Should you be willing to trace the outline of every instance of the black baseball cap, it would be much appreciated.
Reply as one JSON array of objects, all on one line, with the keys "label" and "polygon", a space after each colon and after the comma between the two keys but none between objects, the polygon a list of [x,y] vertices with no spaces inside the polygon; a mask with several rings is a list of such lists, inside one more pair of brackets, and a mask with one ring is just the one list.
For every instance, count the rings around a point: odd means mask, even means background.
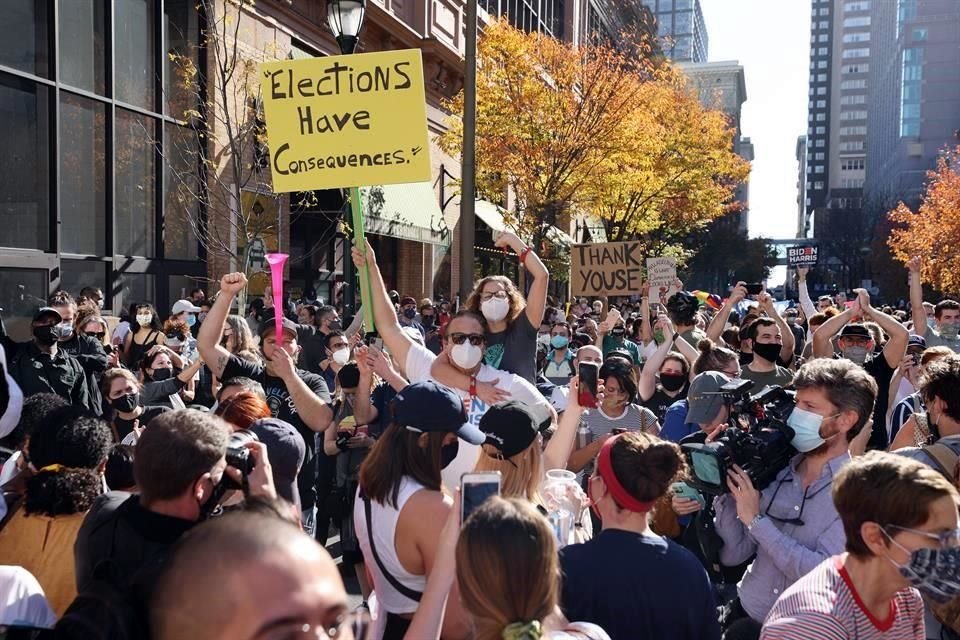
[{"label": "black baseball cap", "polygon": [[267,454],[271,464],[273,479],[278,495],[296,505],[300,506],[297,478],[306,454],[305,439],[290,423],[274,418],[265,418],[253,422],[249,428],[267,447]]},{"label": "black baseball cap", "polygon": [[858,323],[851,323],[844,326],[840,333],[840,337],[863,337],[869,339],[873,337],[868,328],[862,324]]},{"label": "black baseball cap", "polygon": [[510,458],[526,450],[535,440],[539,431],[539,426],[532,412],[522,403],[515,401],[506,401],[490,407],[480,420],[479,428],[486,436],[485,444],[491,445],[497,449],[504,459]]},{"label": "black baseball cap", "polygon": [[45,306],[38,309],[33,318],[34,323],[46,317],[54,317],[57,323],[62,322],[62,316],[57,310],[49,306]]},{"label": "black baseball cap", "polygon": [[[275,321],[274,317],[271,317],[262,321],[259,327],[258,335],[262,340],[268,332],[274,330],[275,326]],[[298,336],[298,325],[286,317],[281,318],[282,330],[289,333],[295,338]]]},{"label": "black baseball cap", "polygon": [[412,431],[429,433],[433,432],[454,433],[470,444],[479,445],[485,442],[486,436],[477,426],[469,423],[464,403],[459,394],[449,388],[430,380],[426,380],[408,385],[396,395],[391,404],[393,423]]}]

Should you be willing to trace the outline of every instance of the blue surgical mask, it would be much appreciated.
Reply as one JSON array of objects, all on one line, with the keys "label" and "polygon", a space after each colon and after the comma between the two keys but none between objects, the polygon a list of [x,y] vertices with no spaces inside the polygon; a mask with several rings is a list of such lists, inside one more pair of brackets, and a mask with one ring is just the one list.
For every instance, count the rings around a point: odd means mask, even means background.
[{"label": "blue surgical mask", "polygon": [[820,435],[820,430],[825,417],[803,409],[795,407],[787,419],[787,425],[795,432],[790,444],[799,452],[804,453],[812,451],[827,441]]},{"label": "blue surgical mask", "polygon": [[550,340],[551,346],[555,349],[562,349],[568,346],[568,337],[560,335],[554,335]]},{"label": "blue surgical mask", "polygon": [[192,327],[196,324],[197,320],[197,319],[196,315],[192,314],[187,314],[186,318],[186,322],[188,326],[188,327]]}]

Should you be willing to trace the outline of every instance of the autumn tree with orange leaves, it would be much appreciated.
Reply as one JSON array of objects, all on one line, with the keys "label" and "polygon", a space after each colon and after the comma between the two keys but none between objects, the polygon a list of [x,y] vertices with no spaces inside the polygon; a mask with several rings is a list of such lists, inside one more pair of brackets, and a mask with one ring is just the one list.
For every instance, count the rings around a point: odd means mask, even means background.
[{"label": "autumn tree with orange leaves", "polygon": [[956,269],[960,261],[960,174],[957,169],[960,158],[960,146],[941,157],[938,161],[936,170],[928,172],[929,181],[921,204],[916,212],[912,211],[902,202],[887,216],[896,226],[888,240],[888,245],[897,260],[906,263],[914,256],[920,259],[922,280],[942,292],[960,293],[960,270]]},{"label": "autumn tree with orange leaves", "polygon": [[[544,35],[523,33],[500,19],[487,26],[478,46],[476,185],[482,197],[498,203],[508,191],[514,199],[505,221],[528,241],[535,241],[546,225],[565,222],[571,213],[588,213],[601,220],[610,240],[642,238],[649,241],[648,249],[655,249],[656,239],[676,239],[726,213],[736,185],[747,177],[749,165],[732,152],[733,133],[722,113],[705,110],[677,71],[651,54],[652,43],[642,35],[631,37],[629,48],[616,50],[601,42],[575,47]],[[463,93],[446,105],[453,114],[449,128],[438,140],[442,149],[456,156],[461,153]]]}]

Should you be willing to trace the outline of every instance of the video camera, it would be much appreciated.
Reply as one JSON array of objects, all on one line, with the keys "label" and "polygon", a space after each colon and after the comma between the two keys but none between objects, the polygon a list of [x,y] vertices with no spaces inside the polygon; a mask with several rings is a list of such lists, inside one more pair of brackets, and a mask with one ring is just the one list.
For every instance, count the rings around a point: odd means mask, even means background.
[{"label": "video camera", "polygon": [[704,493],[718,495],[728,492],[727,472],[736,464],[747,473],[756,489],[761,490],[771,483],[797,452],[790,444],[795,432],[785,424],[794,407],[794,393],[777,386],[767,386],[755,395],[748,394],[754,383],[748,380],[734,379],[719,389],[729,410],[729,426],[714,442],[682,444],[682,448],[693,471],[693,485]]}]

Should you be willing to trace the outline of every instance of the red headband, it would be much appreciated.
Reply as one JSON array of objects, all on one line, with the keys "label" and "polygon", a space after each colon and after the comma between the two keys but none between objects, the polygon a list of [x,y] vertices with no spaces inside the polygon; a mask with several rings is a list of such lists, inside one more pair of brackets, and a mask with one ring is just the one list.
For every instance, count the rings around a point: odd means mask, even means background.
[{"label": "red headband", "polygon": [[642,502],[636,499],[623,487],[612,468],[611,457],[612,446],[621,434],[610,438],[602,445],[597,461],[597,470],[600,476],[604,481],[614,501],[622,508],[632,512],[643,513],[649,512],[653,508],[655,501]]}]

